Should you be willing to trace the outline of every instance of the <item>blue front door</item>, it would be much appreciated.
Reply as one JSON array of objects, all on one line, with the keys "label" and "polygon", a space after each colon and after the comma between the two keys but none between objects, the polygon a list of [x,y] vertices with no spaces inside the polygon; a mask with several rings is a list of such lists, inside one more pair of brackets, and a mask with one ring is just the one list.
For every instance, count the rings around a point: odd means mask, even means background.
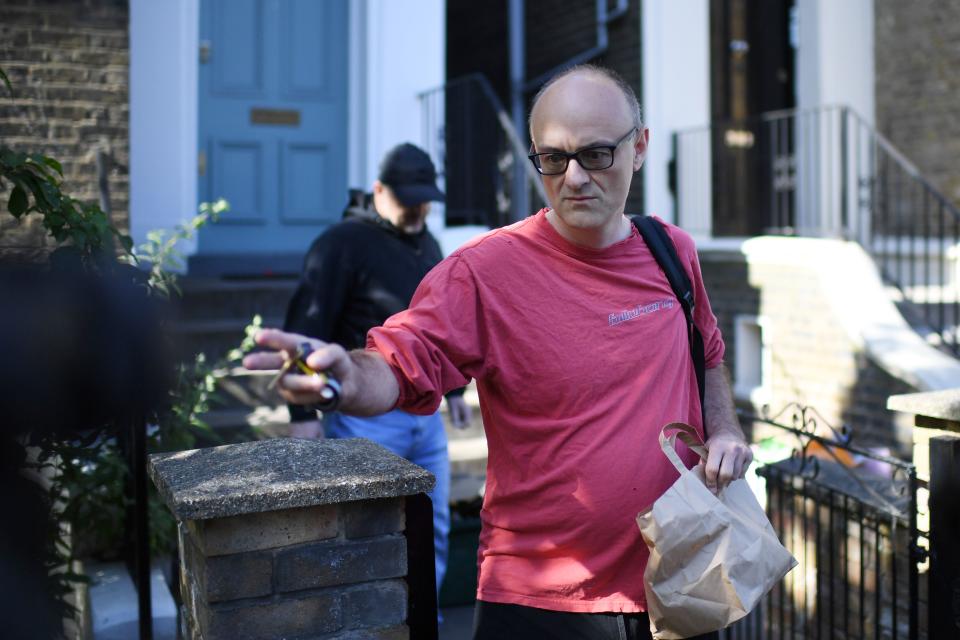
[{"label": "blue front door", "polygon": [[217,223],[200,230],[198,255],[252,260],[258,270],[270,270],[271,257],[302,256],[322,227],[339,219],[347,194],[347,0],[202,0],[200,25],[199,186],[201,202],[226,197],[231,208]]}]

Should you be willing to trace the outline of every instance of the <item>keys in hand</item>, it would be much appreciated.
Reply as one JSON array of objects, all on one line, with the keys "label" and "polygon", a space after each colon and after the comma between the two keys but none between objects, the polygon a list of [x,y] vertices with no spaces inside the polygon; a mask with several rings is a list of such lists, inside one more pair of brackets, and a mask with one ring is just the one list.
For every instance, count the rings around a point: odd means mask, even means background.
[{"label": "keys in hand", "polygon": [[321,377],[325,383],[321,393],[321,401],[310,406],[319,411],[335,411],[339,405],[341,388],[339,382],[328,372],[319,372],[315,370],[306,363],[306,359],[313,350],[312,345],[308,342],[302,342],[298,347],[294,357],[286,360],[276,375],[268,385],[269,390],[274,388],[283,376],[293,371],[301,374]]}]

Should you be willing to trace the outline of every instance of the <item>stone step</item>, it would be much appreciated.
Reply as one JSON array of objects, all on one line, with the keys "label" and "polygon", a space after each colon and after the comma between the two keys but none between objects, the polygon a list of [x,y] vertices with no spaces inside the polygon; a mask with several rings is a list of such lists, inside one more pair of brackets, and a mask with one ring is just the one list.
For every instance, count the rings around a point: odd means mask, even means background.
[{"label": "stone step", "polygon": [[[97,640],[128,640],[139,636],[139,613],[136,589],[126,566],[122,562],[90,563],[83,568],[92,581],[89,591],[92,626],[91,637]],[[177,630],[177,610],[164,574],[165,561],[161,559],[153,561],[150,577],[152,631],[154,640],[174,640],[179,637]]]},{"label": "stone step", "polygon": [[909,287],[902,291],[894,287],[887,287],[887,292],[891,299],[911,325],[927,326],[934,322],[939,324],[942,313],[943,324],[950,326],[960,323],[960,293],[954,288],[930,287]]},{"label": "stone step", "polygon": [[[953,357],[957,357],[949,346],[957,341],[960,331],[957,308],[951,304],[943,308],[946,339],[931,327],[935,323],[939,324],[939,307],[933,304],[927,305],[910,302],[906,300],[898,290],[891,288],[891,297],[901,314],[914,331],[930,345]],[[929,319],[926,314],[930,314]]]},{"label": "stone step", "polygon": [[255,315],[283,317],[289,302],[297,286],[297,280],[287,278],[231,280],[227,279],[195,278],[187,276],[180,280],[182,295],[175,300],[175,309],[178,319],[183,322],[207,320],[238,319],[246,322]]},{"label": "stone step", "polygon": [[239,346],[244,337],[244,329],[256,315],[262,316],[265,326],[281,326],[290,300],[298,282],[292,278],[223,279],[186,276],[180,279],[179,285],[183,295],[174,297],[172,332],[177,344],[177,357],[190,361],[197,352],[205,353],[209,361],[216,362],[230,350]]},{"label": "stone step", "polygon": [[[245,336],[245,328],[252,320],[252,316],[247,318],[230,318],[177,321],[171,327],[177,350],[177,356],[184,360],[192,360],[194,354],[201,352],[205,353],[209,362],[215,362],[224,357],[231,350],[239,347]],[[263,316],[263,327],[277,327],[282,326],[284,316]]]},{"label": "stone step", "polygon": [[258,411],[265,412],[283,408],[284,414],[280,419],[284,422],[288,421],[285,402],[276,390],[268,387],[274,376],[274,372],[253,372],[236,366],[228,369],[215,371],[217,382],[216,398],[212,405],[213,409],[209,412],[207,422],[213,425],[227,427],[255,426],[255,423],[247,419],[247,415]]}]

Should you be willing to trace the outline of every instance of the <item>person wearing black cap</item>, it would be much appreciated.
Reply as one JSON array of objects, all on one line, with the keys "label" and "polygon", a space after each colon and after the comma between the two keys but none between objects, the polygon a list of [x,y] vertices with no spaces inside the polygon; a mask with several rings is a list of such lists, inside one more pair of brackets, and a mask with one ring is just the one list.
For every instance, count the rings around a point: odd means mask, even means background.
[{"label": "person wearing black cap", "polygon": [[[440,246],[424,225],[431,201],[443,201],[444,195],[436,185],[436,170],[426,152],[406,142],[391,149],[384,158],[371,195],[352,189],[343,221],[327,229],[313,243],[306,256],[301,281],[289,305],[284,326],[285,330],[329,342],[335,342],[351,349],[364,347],[368,330],[383,323],[389,316],[406,309],[421,279],[443,258]],[[322,426],[313,410],[291,403],[292,435],[318,435],[321,428],[327,437],[366,437],[430,471],[437,477],[433,493],[437,589],[445,572],[449,526],[449,462],[446,437],[440,412],[425,416],[395,410],[373,417],[351,417],[336,412],[323,414]],[[470,422],[470,411],[458,389],[446,395],[452,426],[463,427]]]}]

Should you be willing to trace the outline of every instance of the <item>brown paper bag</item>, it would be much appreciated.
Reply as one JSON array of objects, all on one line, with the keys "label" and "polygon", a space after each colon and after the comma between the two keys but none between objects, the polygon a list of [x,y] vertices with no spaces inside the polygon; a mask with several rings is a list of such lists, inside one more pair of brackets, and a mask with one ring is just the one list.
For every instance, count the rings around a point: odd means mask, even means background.
[{"label": "brown paper bag", "polygon": [[776,583],[798,563],[780,543],[771,525],[745,480],[735,480],[717,497],[705,487],[701,465],[689,471],[676,453],[675,442],[678,437],[705,460],[706,450],[692,426],[671,422],[660,433],[660,443],[664,453],[680,473],[679,479],[647,510],[637,515],[637,522],[651,554],[643,575],[652,634],[655,639],[681,639],[720,629],[745,616]]}]

